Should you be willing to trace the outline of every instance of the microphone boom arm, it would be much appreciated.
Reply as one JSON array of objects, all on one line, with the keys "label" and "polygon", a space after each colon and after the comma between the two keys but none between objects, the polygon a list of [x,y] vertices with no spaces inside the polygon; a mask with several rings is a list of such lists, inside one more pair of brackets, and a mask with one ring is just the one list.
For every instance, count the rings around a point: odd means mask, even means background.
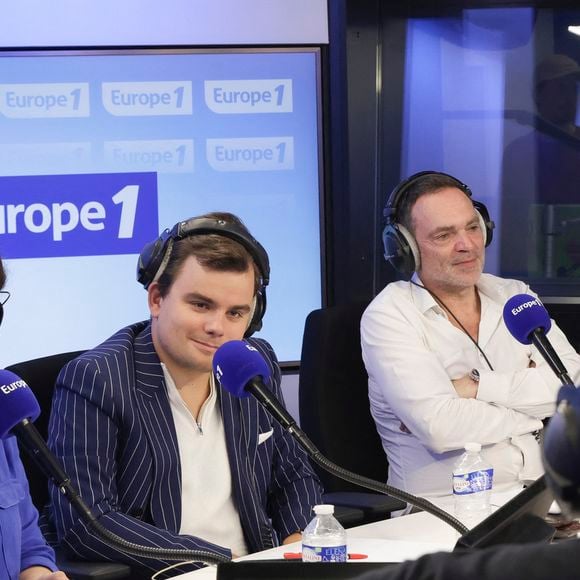
[{"label": "microphone boom arm", "polygon": [[212,565],[220,563],[229,562],[230,558],[204,550],[196,550],[150,547],[144,546],[127,541],[109,530],[98,521],[72,485],[70,479],[50,450],[36,428],[27,418],[15,426],[12,430],[41,471],[51,480],[72,505],[85,523],[107,544],[127,554],[140,557],[165,559],[170,561],[195,562],[201,562]]},{"label": "microphone boom arm", "polygon": [[335,464],[323,455],[303,431],[299,428],[294,419],[281,405],[264,383],[256,377],[248,382],[246,389],[252,393],[264,406],[270,413],[296,440],[314,462],[326,471],[348,482],[394,498],[413,505],[442,520],[452,527],[462,535],[467,533],[469,529],[454,517],[429,501],[412,495],[402,490],[392,487],[387,484],[359,475]]}]

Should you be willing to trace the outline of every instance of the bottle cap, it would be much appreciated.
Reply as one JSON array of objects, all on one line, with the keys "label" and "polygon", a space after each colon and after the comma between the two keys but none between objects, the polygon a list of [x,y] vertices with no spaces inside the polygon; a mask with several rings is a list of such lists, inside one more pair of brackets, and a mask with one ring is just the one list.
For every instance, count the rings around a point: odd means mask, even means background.
[{"label": "bottle cap", "polygon": [[313,511],[314,511],[316,515],[329,515],[334,513],[334,505],[330,504],[319,504],[321,505],[316,505],[313,507]]},{"label": "bottle cap", "polygon": [[476,442],[467,442],[464,447],[466,451],[471,452],[479,453],[481,450],[481,444]]}]

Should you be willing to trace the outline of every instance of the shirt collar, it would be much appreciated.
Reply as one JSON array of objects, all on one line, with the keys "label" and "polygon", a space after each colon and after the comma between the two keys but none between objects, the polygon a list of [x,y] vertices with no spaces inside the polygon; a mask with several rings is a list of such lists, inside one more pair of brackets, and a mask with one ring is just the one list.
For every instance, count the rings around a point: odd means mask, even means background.
[{"label": "shirt collar", "polygon": [[[170,373],[165,364],[161,362],[161,366],[164,376],[170,401],[185,406],[180,394]],[[217,392],[214,374],[211,372],[209,380],[210,392],[208,397],[202,406],[202,409],[208,405],[214,403],[217,397]]]},{"label": "shirt collar", "polygon": [[[417,284],[424,285],[416,272],[409,283],[413,300],[418,309],[424,314],[429,310],[439,313],[445,314],[444,310],[437,302],[429,292],[411,283],[411,281]],[[487,297],[490,301],[503,307],[505,300],[499,287],[483,273],[476,284],[476,287],[482,299],[482,307],[483,305],[483,296]]]},{"label": "shirt collar", "polygon": [[445,312],[428,291],[415,285],[416,284],[423,285],[416,271],[409,282],[412,298],[419,311],[423,314],[430,310],[436,313],[440,313],[445,314]]}]

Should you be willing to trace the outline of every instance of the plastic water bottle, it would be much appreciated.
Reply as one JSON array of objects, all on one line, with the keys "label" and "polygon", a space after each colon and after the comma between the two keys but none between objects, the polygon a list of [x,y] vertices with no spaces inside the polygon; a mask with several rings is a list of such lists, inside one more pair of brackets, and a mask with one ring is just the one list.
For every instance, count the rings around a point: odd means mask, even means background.
[{"label": "plastic water bottle", "polygon": [[334,505],[323,504],[314,506],[315,516],[303,532],[302,541],[302,560],[305,562],[347,562],[347,541],[346,532],[334,516]]},{"label": "plastic water bottle", "polygon": [[453,491],[455,506],[455,516],[468,527],[472,527],[490,514],[491,510],[491,493],[493,485],[493,467],[484,460],[481,455],[481,443],[466,443],[465,452],[457,463],[453,471]]}]

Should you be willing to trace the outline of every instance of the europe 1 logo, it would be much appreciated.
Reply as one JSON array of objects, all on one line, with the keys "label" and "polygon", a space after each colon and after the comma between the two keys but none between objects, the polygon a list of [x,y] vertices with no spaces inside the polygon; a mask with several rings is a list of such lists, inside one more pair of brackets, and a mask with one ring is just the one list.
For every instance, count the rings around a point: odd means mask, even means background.
[{"label": "europe 1 logo", "polygon": [[158,220],[157,176],[154,172],[139,173],[117,173],[0,177],[0,242],[4,258],[26,258],[124,254],[138,253],[146,243],[158,235]]}]

